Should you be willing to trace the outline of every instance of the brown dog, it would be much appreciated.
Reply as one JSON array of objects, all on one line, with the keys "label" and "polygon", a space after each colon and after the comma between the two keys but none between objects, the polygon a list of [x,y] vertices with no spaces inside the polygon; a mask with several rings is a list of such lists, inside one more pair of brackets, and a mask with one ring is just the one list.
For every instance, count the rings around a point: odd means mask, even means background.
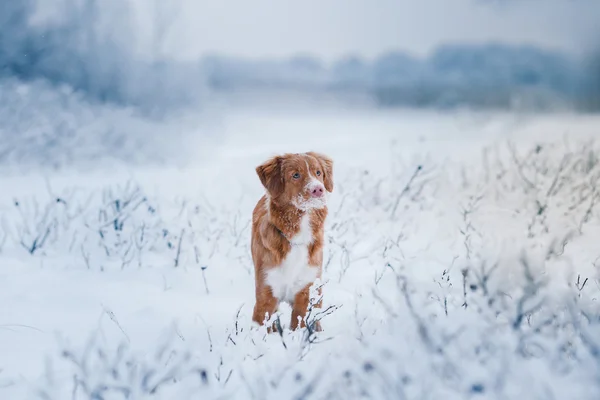
[{"label": "brown dog", "polygon": [[[328,212],[326,207],[328,192],[333,192],[333,162],[328,156],[312,152],[300,154],[286,154],[274,157],[255,169],[267,193],[259,200],[253,212],[251,249],[255,269],[256,301],[252,320],[261,325],[276,312],[280,301],[288,302],[292,307],[291,330],[306,326],[305,319],[309,302],[310,287],[322,273],[324,234],[324,223]],[[321,307],[320,301],[314,306]],[[317,322],[316,330],[321,329]]]}]

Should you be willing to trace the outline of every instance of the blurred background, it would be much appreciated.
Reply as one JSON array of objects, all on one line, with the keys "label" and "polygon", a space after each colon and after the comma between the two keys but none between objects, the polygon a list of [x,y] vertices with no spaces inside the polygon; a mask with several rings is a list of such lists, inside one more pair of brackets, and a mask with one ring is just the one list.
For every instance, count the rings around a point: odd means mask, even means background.
[{"label": "blurred background", "polygon": [[[600,399],[600,366],[599,255],[600,147],[594,141],[600,127],[600,0],[0,0],[0,399],[101,399],[111,389],[133,398],[197,399],[201,382],[219,398],[305,398],[327,392],[329,398],[407,398]],[[325,335],[308,354],[310,336],[275,336],[267,341],[249,329],[255,286],[250,244],[252,210],[264,192],[254,168],[276,152],[322,151],[336,161],[324,259],[325,304],[344,305],[325,321]],[[192,390],[194,397],[154,393],[163,382],[189,383],[173,386],[174,391]],[[175,347],[163,347],[167,325]]]},{"label": "blurred background", "polygon": [[547,113],[595,113],[600,111],[600,2],[593,0],[377,0],[343,0],[287,2],[227,0],[217,1],[170,0],[0,0],[0,163],[41,164],[59,167],[75,159],[98,160],[109,154],[113,159],[166,159],[166,149],[176,153],[183,132],[218,138],[219,115],[233,108],[261,107],[271,110],[329,107],[380,110],[460,110]]}]

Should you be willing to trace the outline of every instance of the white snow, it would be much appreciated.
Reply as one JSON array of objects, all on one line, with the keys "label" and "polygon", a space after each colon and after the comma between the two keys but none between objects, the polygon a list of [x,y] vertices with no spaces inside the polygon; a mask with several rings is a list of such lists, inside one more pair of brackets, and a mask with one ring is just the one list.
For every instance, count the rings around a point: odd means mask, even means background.
[{"label": "white snow", "polygon": [[[209,155],[180,167],[137,164],[81,170],[76,165],[53,171],[41,168],[18,174],[18,158],[0,179],[0,399],[113,399],[122,398],[185,399],[189,398],[372,399],[553,398],[596,399],[600,394],[600,322],[598,266],[600,227],[596,186],[600,166],[598,145],[592,141],[600,128],[598,116],[489,114],[319,110],[294,113],[234,110],[223,114]],[[250,220],[253,207],[264,193],[253,168],[274,153],[319,151],[333,158],[335,189],[329,198],[323,282],[324,303],[323,332],[309,336],[304,332],[267,335],[263,329],[250,329],[255,286],[250,251]],[[200,125],[181,144],[190,153],[206,154]],[[289,309],[282,309],[282,322],[289,321]],[[160,125],[167,136],[169,124]]]}]

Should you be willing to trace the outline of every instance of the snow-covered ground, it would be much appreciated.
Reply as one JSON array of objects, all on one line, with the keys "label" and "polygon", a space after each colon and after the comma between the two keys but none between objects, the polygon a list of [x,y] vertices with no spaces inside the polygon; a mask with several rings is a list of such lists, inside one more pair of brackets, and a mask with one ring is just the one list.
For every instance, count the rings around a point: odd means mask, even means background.
[{"label": "snow-covered ground", "polygon": [[[600,394],[600,246],[599,203],[600,149],[593,141],[600,128],[599,117],[563,115],[546,116],[317,109],[306,107],[295,111],[241,108],[195,123],[145,123],[138,131],[151,130],[140,145],[115,142],[117,161],[111,164],[102,135],[68,150],[75,155],[54,169],[31,158],[39,153],[23,151],[28,144],[16,141],[9,150],[16,156],[2,158],[4,174],[0,179],[0,399],[190,399],[194,398],[271,399],[466,399],[597,399]],[[254,282],[249,246],[251,211],[263,191],[253,168],[276,152],[320,151],[333,157],[335,184],[326,231],[324,289],[325,315],[321,315],[324,333],[296,332],[268,335],[261,329],[250,329]],[[150,162],[170,140],[176,141],[160,164]],[[96,116],[88,119],[122,126],[122,119]],[[73,127],[74,136],[83,136],[91,121]],[[185,161],[172,156],[174,149],[186,149]],[[288,322],[289,308],[281,308],[281,322]],[[53,158],[61,154],[60,146],[45,154]],[[84,163],[86,156],[100,161]]]}]

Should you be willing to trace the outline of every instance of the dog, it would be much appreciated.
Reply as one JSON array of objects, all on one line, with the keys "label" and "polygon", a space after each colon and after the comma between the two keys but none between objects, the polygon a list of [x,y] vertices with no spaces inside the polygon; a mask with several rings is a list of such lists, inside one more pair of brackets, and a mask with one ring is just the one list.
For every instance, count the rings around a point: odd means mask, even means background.
[{"label": "dog", "polygon": [[[327,156],[313,152],[286,154],[273,157],[257,167],[256,172],[266,192],[257,203],[253,211],[251,241],[251,250],[255,273],[255,303],[252,320],[260,326],[277,311],[280,302],[287,302],[292,308],[290,329],[306,328],[306,318],[310,297],[310,288],[322,275],[324,232],[324,224],[328,213],[327,204],[328,195],[333,192],[333,160]],[[322,330],[318,320],[313,327],[317,332]],[[320,308],[322,304],[320,298],[313,307]],[[276,326],[268,327],[268,332],[273,332]],[[317,288],[317,293],[321,298],[321,288]]]}]

